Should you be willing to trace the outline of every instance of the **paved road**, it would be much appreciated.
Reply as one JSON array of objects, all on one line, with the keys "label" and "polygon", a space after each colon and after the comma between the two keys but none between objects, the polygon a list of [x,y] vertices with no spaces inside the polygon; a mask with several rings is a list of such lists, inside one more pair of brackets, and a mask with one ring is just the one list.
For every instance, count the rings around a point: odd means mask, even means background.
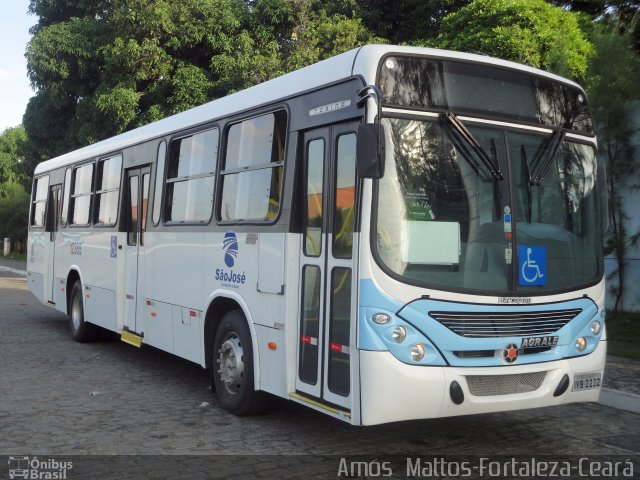
[{"label": "paved road", "polygon": [[[638,460],[640,452],[640,415],[595,404],[584,404],[525,411],[401,423],[371,427],[353,427],[290,402],[276,401],[269,413],[251,418],[237,418],[221,410],[208,389],[208,375],[199,366],[147,346],[139,350],[118,341],[104,341],[92,344],[77,344],[69,338],[66,317],[38,303],[26,289],[24,277],[0,272],[0,455],[70,456],[75,455],[253,455],[253,463],[226,457],[226,463],[243,464],[255,478],[270,478],[278,458],[263,455],[308,455],[300,459],[325,458],[331,471],[337,467],[334,455],[398,455],[402,456],[447,455],[627,455]],[[155,469],[141,468],[152,478],[171,478],[169,463],[190,462],[182,457],[154,461]],[[113,465],[94,478],[123,476]],[[195,470],[204,479],[212,471],[209,465]],[[4,460],[0,466],[0,479],[6,474]],[[181,472],[190,471],[189,478],[196,474],[183,465]],[[227,477],[224,468],[218,471],[220,477]]]}]

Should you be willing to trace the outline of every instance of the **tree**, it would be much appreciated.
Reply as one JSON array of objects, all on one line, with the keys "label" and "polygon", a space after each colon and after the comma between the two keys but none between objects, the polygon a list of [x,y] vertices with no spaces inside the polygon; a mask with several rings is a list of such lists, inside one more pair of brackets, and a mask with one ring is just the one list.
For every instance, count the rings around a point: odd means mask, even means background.
[{"label": "tree", "polygon": [[13,242],[19,241],[23,245],[27,235],[29,207],[30,197],[22,185],[13,180],[11,180],[3,185],[4,188],[0,194],[0,238],[11,238]]},{"label": "tree", "polygon": [[526,64],[580,80],[584,78],[589,58],[593,53],[593,48],[580,28],[577,15],[573,13],[551,5],[543,0],[529,0],[525,2],[517,0],[474,0],[469,4],[446,16],[442,21],[438,37],[427,44],[442,48],[486,54]]},{"label": "tree", "polygon": [[622,0],[553,0],[551,3],[573,11],[581,12],[589,16],[594,21],[599,22],[606,20],[617,28],[620,33],[629,33],[631,44],[636,52],[640,52],[640,2],[636,1]]},{"label": "tree", "polygon": [[638,238],[638,233],[630,232],[627,226],[629,218],[624,207],[624,195],[631,187],[628,182],[629,178],[640,170],[632,138],[639,131],[632,114],[638,107],[636,100],[640,99],[640,88],[636,80],[640,74],[640,62],[637,54],[629,47],[632,39],[629,33],[620,34],[605,23],[595,25],[591,37],[598,53],[590,64],[587,87],[593,112],[597,122],[600,156],[606,161],[609,196],[609,232],[606,248],[607,253],[613,252],[617,261],[617,268],[613,273],[617,278],[617,286],[612,290],[615,295],[614,310],[624,309],[624,294],[626,283],[626,259],[629,248]]},{"label": "tree", "polygon": [[210,36],[219,31],[233,31],[241,22],[236,18],[245,7],[241,1],[229,0],[188,1],[180,2],[143,0],[102,2],[79,2],[32,0],[31,10],[41,15],[27,50],[28,71],[32,84],[39,91],[28,106],[23,120],[30,139],[41,159],[90,143],[192,106],[207,99],[211,82],[206,71],[211,50]]},{"label": "tree", "polygon": [[45,159],[198,105],[370,41],[375,39],[353,14],[355,4],[350,0],[336,0],[327,3],[316,0],[184,0],[177,2],[170,0],[31,0],[30,10],[40,16],[26,53],[29,77],[37,93],[29,102],[23,121],[30,141],[27,163],[32,166]]},{"label": "tree", "polygon": [[17,127],[9,128],[0,134],[0,194],[3,190],[6,183],[13,182],[20,182],[24,180],[24,172],[21,165],[23,162],[23,152],[27,139],[26,133],[23,127],[19,126]]},{"label": "tree", "polygon": [[21,153],[26,141],[26,134],[23,128],[19,126],[7,129],[0,135],[0,239],[7,237],[17,240],[22,240],[26,239],[29,205],[29,195],[20,182],[26,180],[21,166],[23,160]]},{"label": "tree", "polygon": [[447,14],[455,12],[472,0],[358,0],[357,5],[361,16],[366,27],[377,36],[388,39],[392,43],[410,43],[422,40],[430,39],[436,36],[442,20]]}]

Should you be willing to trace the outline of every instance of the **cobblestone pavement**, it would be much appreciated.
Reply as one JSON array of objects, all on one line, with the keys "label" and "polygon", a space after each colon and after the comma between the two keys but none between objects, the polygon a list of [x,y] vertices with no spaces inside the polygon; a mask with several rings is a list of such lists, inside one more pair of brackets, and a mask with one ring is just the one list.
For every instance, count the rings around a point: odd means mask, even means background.
[{"label": "cobblestone pavement", "polygon": [[[65,316],[37,302],[27,290],[24,277],[0,272],[0,455],[309,455],[319,458],[335,455],[586,455],[640,455],[640,415],[593,404],[583,404],[524,411],[400,423],[371,427],[353,427],[282,399],[275,401],[269,412],[261,416],[239,418],[224,412],[210,393],[207,373],[196,365],[150,347],[137,349],[118,341],[106,340],[91,344],[79,344],[70,339]],[[275,457],[255,457],[260,477],[266,477]],[[156,466],[157,474],[150,477],[163,478],[168,469]]]},{"label": "cobblestone pavement", "polygon": [[607,388],[624,391],[638,395],[640,395],[640,362],[636,360],[632,360],[624,357],[608,356],[605,371],[603,386]]}]

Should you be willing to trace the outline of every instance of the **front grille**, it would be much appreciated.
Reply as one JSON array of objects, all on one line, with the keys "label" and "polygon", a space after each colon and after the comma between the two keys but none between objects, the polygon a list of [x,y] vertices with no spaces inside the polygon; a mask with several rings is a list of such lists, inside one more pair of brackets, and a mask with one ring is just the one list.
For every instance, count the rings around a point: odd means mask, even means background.
[{"label": "front grille", "polygon": [[[457,357],[462,359],[469,358],[487,358],[496,356],[496,350],[466,350],[464,351],[453,351],[453,354]],[[539,353],[544,353],[550,351],[552,347],[534,347],[532,348],[522,348],[518,349],[518,356],[534,354]],[[500,353],[502,350],[499,350]]]},{"label": "front grille", "polygon": [[459,358],[480,358],[495,357],[495,350],[473,350],[471,351],[454,351],[453,353]]},{"label": "front grille", "polygon": [[577,316],[583,310],[579,309],[566,310],[523,312],[428,312],[430,316],[458,335],[466,337],[487,337],[538,336],[550,335],[559,330]]},{"label": "front grille", "polygon": [[521,374],[493,375],[478,375],[466,376],[467,383],[469,390],[472,395],[480,397],[493,396],[509,395],[532,392],[536,390],[542,385],[547,373],[545,370],[540,372],[536,372]]}]

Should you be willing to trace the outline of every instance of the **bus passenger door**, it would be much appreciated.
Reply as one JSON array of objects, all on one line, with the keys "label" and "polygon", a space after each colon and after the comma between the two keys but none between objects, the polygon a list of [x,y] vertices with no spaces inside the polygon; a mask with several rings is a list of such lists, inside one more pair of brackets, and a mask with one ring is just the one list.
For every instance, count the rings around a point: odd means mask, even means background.
[{"label": "bus passenger door", "polygon": [[351,364],[350,345],[352,295],[355,291],[353,272],[355,253],[353,246],[356,188],[355,164],[356,124],[345,124],[314,130],[306,133],[304,137],[303,179],[305,203],[303,243],[300,255],[301,274],[300,302],[301,308],[299,320],[296,387],[298,391],[318,398],[335,405],[351,408]]},{"label": "bus passenger door", "polygon": [[55,253],[57,234],[59,223],[59,216],[61,208],[61,184],[50,186],[48,195],[46,219],[46,232],[48,232],[48,240],[45,236],[45,241],[47,245],[46,251],[46,260],[47,264],[46,269],[45,281],[46,300],[52,304],[54,301],[55,270]]},{"label": "bus passenger door", "polygon": [[125,257],[124,320],[125,329],[132,332],[142,333],[143,321],[137,318],[138,302],[139,304],[138,293],[142,288],[138,288],[139,274],[139,267],[142,263],[141,258],[144,254],[144,234],[146,230],[146,226],[150,172],[150,166],[141,167],[127,170],[125,189],[127,206],[125,210],[127,232],[124,256]]}]

